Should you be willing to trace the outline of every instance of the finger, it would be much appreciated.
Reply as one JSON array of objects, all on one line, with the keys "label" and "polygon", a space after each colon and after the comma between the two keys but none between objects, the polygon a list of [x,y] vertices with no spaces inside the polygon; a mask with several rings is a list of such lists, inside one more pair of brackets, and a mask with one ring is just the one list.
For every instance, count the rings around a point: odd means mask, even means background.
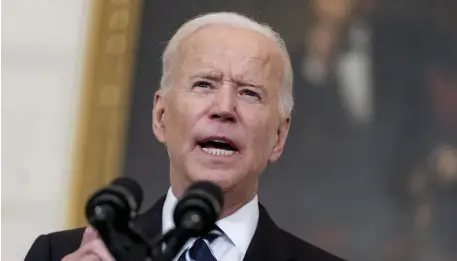
[{"label": "finger", "polygon": [[95,255],[100,258],[101,261],[116,261],[113,257],[109,252],[104,243],[100,239],[96,239],[86,244],[80,249],[82,256],[89,255]]},{"label": "finger", "polygon": [[96,230],[89,226],[85,229],[81,243],[81,247],[89,242],[90,242],[99,238],[98,234]]},{"label": "finger", "polygon": [[85,255],[81,258],[76,261],[104,261],[104,260],[100,258],[100,257],[95,254],[87,254]]},{"label": "finger", "polygon": [[95,254],[86,253],[84,254],[78,253],[78,251],[64,257],[61,261],[103,261],[100,257]]}]

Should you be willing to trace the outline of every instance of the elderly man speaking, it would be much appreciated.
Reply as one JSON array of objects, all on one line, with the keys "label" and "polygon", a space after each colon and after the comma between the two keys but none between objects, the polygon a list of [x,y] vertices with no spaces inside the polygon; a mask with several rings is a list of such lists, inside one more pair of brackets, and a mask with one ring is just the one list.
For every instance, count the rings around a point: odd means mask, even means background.
[{"label": "elderly man speaking", "polygon": [[[269,162],[275,162],[283,152],[291,121],[290,116],[293,106],[292,87],[293,75],[288,53],[281,37],[268,27],[243,16],[233,13],[211,13],[193,19],[181,26],[169,42],[163,54],[163,73],[159,90],[155,93],[153,112],[153,132],[158,140],[166,146],[170,161],[170,190],[153,207],[138,218],[147,235],[153,237],[174,227],[172,215],[175,204],[189,186],[195,182],[205,180],[211,181],[222,188],[225,202],[220,218],[216,223],[219,233],[210,240],[204,237],[189,239],[174,260],[219,261],[255,260],[290,261],[294,260],[313,261],[336,261],[340,259],[292,235],[275,225],[265,209],[259,204],[257,195],[259,178]],[[33,244],[26,257],[26,261],[62,260],[67,261],[114,260],[93,228],[87,227],[40,236]]]}]

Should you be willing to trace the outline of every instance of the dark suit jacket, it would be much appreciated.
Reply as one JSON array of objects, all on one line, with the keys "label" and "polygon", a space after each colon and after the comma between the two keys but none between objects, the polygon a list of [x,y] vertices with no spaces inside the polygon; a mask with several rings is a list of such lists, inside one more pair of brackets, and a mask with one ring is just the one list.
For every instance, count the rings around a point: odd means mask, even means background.
[{"label": "dark suit jacket", "polygon": [[[282,261],[342,261],[342,260],[316,247],[309,244],[279,228],[272,220],[263,206],[259,205],[260,210],[259,221],[256,231],[245,256],[244,260],[249,261],[261,260]],[[25,261],[59,261],[65,256],[75,251],[79,248],[84,230],[84,228],[77,228],[77,229],[62,231],[40,236],[36,239],[26,256]],[[137,225],[142,228],[146,236],[153,238],[161,234],[162,222],[162,209],[165,197],[162,197],[153,207],[143,214],[138,217]],[[139,248],[133,251],[135,254],[132,260],[144,260],[144,250]]]}]

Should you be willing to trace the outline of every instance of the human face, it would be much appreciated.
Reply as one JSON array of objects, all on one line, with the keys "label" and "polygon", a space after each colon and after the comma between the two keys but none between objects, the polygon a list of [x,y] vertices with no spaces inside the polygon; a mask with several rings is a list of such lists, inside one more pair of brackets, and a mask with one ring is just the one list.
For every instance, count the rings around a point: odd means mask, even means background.
[{"label": "human face", "polygon": [[171,182],[174,192],[179,194],[190,184],[199,180],[207,180],[215,182],[225,191],[243,191],[247,193],[255,193],[257,189],[257,180],[269,161],[276,161],[282,152],[289,127],[289,119],[285,119],[280,116],[279,105],[280,90],[284,75],[284,69],[279,49],[273,41],[262,35],[246,29],[235,28],[223,25],[212,25],[201,29],[193,34],[182,42],[174,64],[172,86],[166,92],[160,91],[156,92],[153,114],[153,130],[158,140],[166,144],[170,159]]}]

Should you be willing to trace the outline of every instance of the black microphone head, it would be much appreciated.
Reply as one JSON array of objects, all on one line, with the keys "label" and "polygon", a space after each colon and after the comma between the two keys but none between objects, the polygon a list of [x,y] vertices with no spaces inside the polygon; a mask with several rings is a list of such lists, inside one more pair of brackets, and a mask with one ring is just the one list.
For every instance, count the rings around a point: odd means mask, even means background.
[{"label": "black microphone head", "polygon": [[200,181],[190,186],[179,201],[174,210],[174,221],[177,228],[186,229],[192,236],[198,236],[206,234],[213,228],[221,213],[224,203],[222,190],[214,183],[206,181]]},{"label": "black microphone head", "polygon": [[202,181],[192,184],[187,190],[185,196],[187,196],[196,193],[205,193],[207,194],[216,200],[218,205],[219,205],[219,210],[222,208],[224,201],[223,193],[220,187],[218,186],[214,183],[207,181]]},{"label": "black microphone head", "polygon": [[129,178],[123,177],[121,177],[116,179],[111,182],[111,185],[119,187],[128,191],[129,195],[132,196],[135,202],[135,211],[138,211],[140,206],[141,206],[143,199],[143,191],[141,187],[135,180]]},{"label": "black microphone head", "polygon": [[140,208],[143,198],[143,192],[139,184],[131,179],[123,177],[114,180],[109,185],[98,190],[90,197],[86,205],[86,216],[90,224],[97,228],[97,224],[104,223],[110,223],[119,230],[126,229],[131,221],[135,219]]}]

